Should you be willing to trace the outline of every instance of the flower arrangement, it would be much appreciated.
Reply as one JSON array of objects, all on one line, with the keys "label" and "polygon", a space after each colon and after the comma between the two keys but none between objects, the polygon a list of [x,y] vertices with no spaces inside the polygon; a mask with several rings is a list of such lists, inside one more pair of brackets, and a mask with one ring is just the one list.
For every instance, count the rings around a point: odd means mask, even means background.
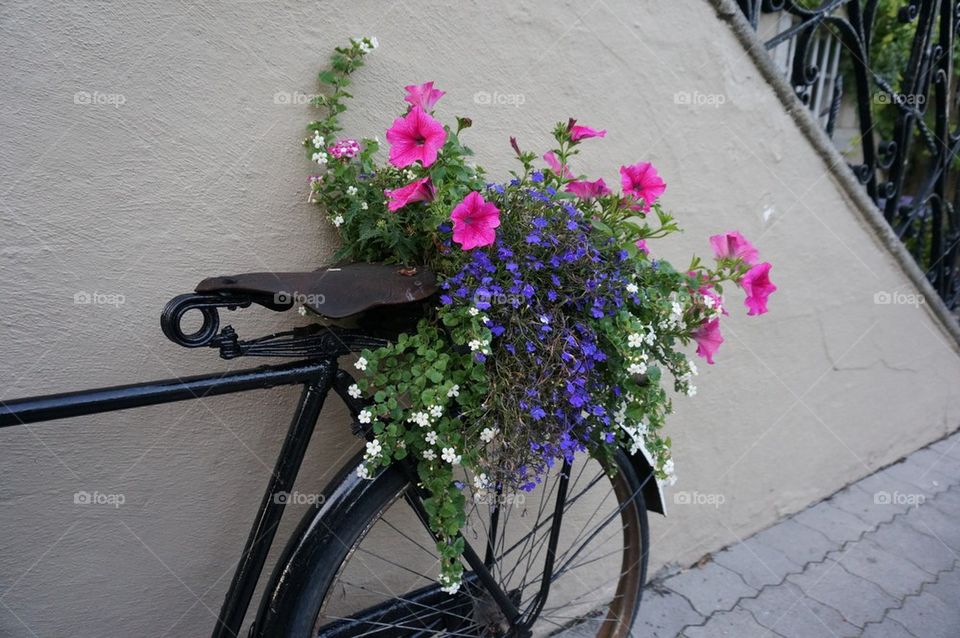
[{"label": "flower arrangement", "polygon": [[398,459],[413,458],[429,497],[423,502],[442,557],[439,581],[451,593],[460,585],[465,499],[458,477],[470,476],[475,494],[490,490],[532,490],[551,466],[585,453],[607,463],[618,446],[646,457],[659,480],[675,481],[669,438],[662,430],[672,405],[668,389],[694,396],[697,368],[682,349],[695,341],[697,354],[711,364],[721,342],[720,319],[729,312],[722,296],[725,283],[742,288],[749,316],[764,314],[775,287],[769,279],[770,263],[759,261],[758,250],[737,231],[710,237],[715,258],[710,266],[696,257],[683,271],[652,255],[648,244],[680,230],[658,201],[667,185],[647,161],[620,167],[621,191],[574,173],[573,162],[583,144],[605,137],[606,132],[568,120],[553,128],[554,147],[539,157],[509,140],[520,166],[506,183],[488,182],[482,169],[468,162],[471,152],[459,139],[472,121],[458,116],[454,126],[441,124],[433,113],[444,92],[429,83],[406,86],[405,109],[386,132],[388,162],[378,162],[379,140],[337,137],[351,75],[378,42],[364,37],[334,51],[330,67],[318,76],[327,91],[314,100],[325,116],[311,123],[304,144],[323,172],[310,178],[310,201],[320,205],[343,239],[338,259],[432,267],[440,279],[441,293],[416,328],[384,348],[364,352],[354,365],[363,375],[349,393],[369,400],[358,418],[371,435],[359,473],[364,479]]}]

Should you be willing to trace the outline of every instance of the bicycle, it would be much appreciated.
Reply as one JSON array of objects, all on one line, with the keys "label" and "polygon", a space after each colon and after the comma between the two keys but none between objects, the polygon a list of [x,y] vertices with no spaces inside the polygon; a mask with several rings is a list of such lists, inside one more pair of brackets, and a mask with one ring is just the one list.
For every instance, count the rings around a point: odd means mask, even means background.
[{"label": "bicycle", "polygon": [[[627,638],[640,606],[649,550],[647,510],[664,513],[662,497],[647,458],[621,450],[612,469],[585,458],[559,464],[533,492],[472,493],[470,476],[461,476],[465,494],[472,505],[464,528],[466,572],[461,589],[452,595],[442,591],[431,574],[436,559],[414,467],[397,462],[367,480],[356,475],[360,454],[343,466],[302,520],[273,569],[248,635],[257,637],[458,636],[547,636],[578,626],[594,630],[599,638]],[[295,358],[292,362],[218,374],[210,374],[19,399],[0,404],[0,428],[285,385],[302,384],[301,395],[212,634],[214,638],[238,637],[285,507],[327,395],[333,390],[349,409],[357,436],[372,438],[356,418],[367,402],[350,389],[355,379],[338,365],[338,358],[386,343],[422,315],[423,304],[438,290],[432,272],[379,264],[351,264],[298,273],[255,273],[204,279],[193,292],[173,298],[161,313],[161,330],[174,343],[189,348],[214,347],[225,360],[244,356]],[[220,309],[232,311],[256,305],[277,311],[288,311],[300,301],[326,321],[247,341],[241,340],[231,326],[220,327]],[[203,322],[194,332],[184,332],[183,319],[191,311],[199,311]]]}]

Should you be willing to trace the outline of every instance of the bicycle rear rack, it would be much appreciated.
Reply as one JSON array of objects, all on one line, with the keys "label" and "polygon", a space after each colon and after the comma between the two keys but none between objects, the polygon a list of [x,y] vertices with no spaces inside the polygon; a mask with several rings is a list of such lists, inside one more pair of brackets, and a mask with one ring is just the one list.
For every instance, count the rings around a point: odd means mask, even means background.
[{"label": "bicycle rear rack", "polygon": [[[218,295],[186,294],[173,298],[165,307],[161,316],[161,327],[165,335],[176,344],[189,348],[206,347],[219,349],[221,359],[233,359],[243,356],[266,357],[334,358],[365,349],[382,347],[388,343],[386,339],[375,337],[363,332],[349,330],[338,327],[314,324],[249,340],[241,340],[232,326],[228,325],[220,329],[219,308],[231,310],[248,307],[254,302],[249,298]],[[184,316],[191,310],[200,311],[204,321],[197,330],[191,333],[184,332],[181,324]]]}]

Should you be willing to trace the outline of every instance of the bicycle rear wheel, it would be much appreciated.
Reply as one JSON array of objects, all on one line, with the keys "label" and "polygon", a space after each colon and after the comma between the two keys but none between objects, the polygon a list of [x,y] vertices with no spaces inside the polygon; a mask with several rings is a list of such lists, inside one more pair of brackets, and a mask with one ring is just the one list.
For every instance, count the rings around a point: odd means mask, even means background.
[{"label": "bicycle rear wheel", "polygon": [[[625,453],[619,452],[613,477],[591,458],[577,459],[565,474],[559,464],[533,492],[510,495],[474,494],[470,476],[462,476],[469,509],[464,538],[484,561],[495,580],[522,615],[522,623],[533,636],[550,636],[576,625],[601,638],[627,638],[639,608],[646,571],[649,537],[641,481],[654,479],[637,476]],[[309,585],[298,594],[292,635],[333,637],[462,636],[508,636],[508,621],[469,567],[460,590],[452,595],[442,592],[435,580],[439,563],[432,539],[411,501],[418,495],[400,467],[390,467],[377,476],[373,484],[357,490],[357,501],[351,509],[355,516],[322,521],[337,540],[315,555]],[[563,508],[553,550],[553,569],[548,588],[543,583],[554,518],[560,501]]]}]

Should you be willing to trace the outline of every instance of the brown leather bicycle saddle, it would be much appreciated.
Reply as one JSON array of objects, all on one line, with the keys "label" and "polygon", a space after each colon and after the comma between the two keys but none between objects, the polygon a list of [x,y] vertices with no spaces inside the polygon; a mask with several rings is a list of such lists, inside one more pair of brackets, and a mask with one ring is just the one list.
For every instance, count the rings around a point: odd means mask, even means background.
[{"label": "brown leather bicycle saddle", "polygon": [[285,310],[301,304],[326,317],[339,320],[378,306],[397,305],[424,300],[437,291],[435,274],[427,269],[383,264],[355,263],[326,267],[310,272],[261,272],[208,278],[200,282],[195,289],[199,294],[216,294],[234,297],[245,297],[256,303],[275,310]]}]

